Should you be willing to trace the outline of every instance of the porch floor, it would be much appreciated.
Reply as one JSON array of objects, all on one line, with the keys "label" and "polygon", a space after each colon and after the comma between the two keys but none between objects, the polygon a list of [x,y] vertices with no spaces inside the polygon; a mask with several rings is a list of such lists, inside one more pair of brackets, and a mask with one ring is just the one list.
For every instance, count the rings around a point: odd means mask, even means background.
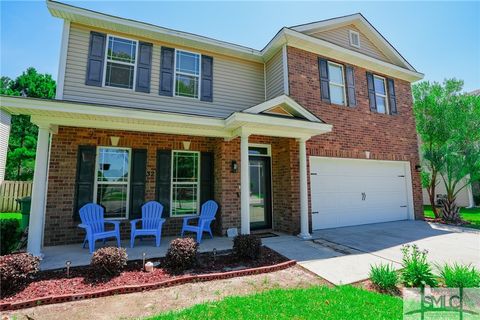
[{"label": "porch floor", "polygon": [[[85,249],[82,248],[82,243],[76,244],[54,246],[44,247],[43,252],[44,256],[40,264],[40,270],[47,270],[64,268],[66,261],[71,261],[71,266],[78,266],[89,265],[91,258],[88,248],[88,243]],[[156,247],[154,243],[154,238],[146,238],[141,241],[137,238],[134,248],[130,248],[130,240],[125,240],[121,242],[121,246],[127,249],[128,260],[137,260],[142,259],[142,253],[146,252],[146,259],[156,258],[165,256],[171,241],[179,236],[172,236],[170,237],[162,237],[160,247]],[[232,248],[233,244],[233,239],[225,237],[215,237],[211,239],[206,234],[199,247],[199,252],[206,252],[211,251],[215,248],[218,250],[227,250]],[[96,245],[96,249],[106,246],[116,246],[116,241],[107,241],[104,246],[103,241],[97,241]]]}]

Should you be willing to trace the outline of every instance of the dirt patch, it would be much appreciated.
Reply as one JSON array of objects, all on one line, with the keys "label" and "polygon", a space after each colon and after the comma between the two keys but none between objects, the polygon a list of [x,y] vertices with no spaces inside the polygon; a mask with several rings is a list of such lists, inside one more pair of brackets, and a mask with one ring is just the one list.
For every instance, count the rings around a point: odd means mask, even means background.
[{"label": "dirt patch", "polygon": [[218,300],[231,295],[246,295],[270,289],[281,288],[302,288],[314,285],[329,285],[327,282],[298,266],[296,266],[283,270],[265,274],[240,277],[229,279],[197,283],[192,283],[145,292],[121,295],[38,307],[5,313],[14,316],[18,319],[30,319],[61,320],[73,318],[77,320],[89,319],[127,319],[151,316],[165,311],[182,309],[200,303]]},{"label": "dirt patch", "polygon": [[173,279],[184,276],[213,273],[259,267],[272,265],[287,261],[287,259],[269,248],[262,247],[261,254],[258,260],[244,261],[240,260],[230,251],[219,252],[214,255],[212,252],[198,254],[198,262],[194,269],[185,272],[181,274],[172,274],[160,267],[164,264],[164,258],[149,260],[159,264],[159,268],[154,268],[154,271],[149,273],[142,271],[143,261],[130,261],[125,270],[119,276],[113,277],[108,277],[99,274],[89,266],[72,268],[69,277],[66,276],[66,271],[62,269],[50,271],[44,271],[37,274],[33,280],[21,290],[13,295],[3,298],[0,302],[17,302],[44,297],[53,296],[86,293],[131,285],[151,284]]},{"label": "dirt patch", "polygon": [[367,280],[360,281],[352,284],[351,285],[359,288],[378,293],[390,295],[400,297],[400,299],[403,295],[402,296],[403,285],[398,284],[395,289],[388,291],[383,290],[374,285],[371,280],[367,279]]}]

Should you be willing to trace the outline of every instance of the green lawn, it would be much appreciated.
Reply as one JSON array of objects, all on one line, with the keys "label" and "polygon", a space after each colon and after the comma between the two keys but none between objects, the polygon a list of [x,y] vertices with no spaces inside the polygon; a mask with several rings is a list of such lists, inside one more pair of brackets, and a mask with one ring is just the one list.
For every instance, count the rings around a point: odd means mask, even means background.
[{"label": "green lawn", "polygon": [[[460,213],[462,218],[471,223],[467,226],[476,229],[480,229],[480,208],[471,208],[469,209],[465,208],[461,208],[461,209]],[[425,205],[424,208],[424,213],[425,217],[431,218],[435,218],[434,217],[431,205]]]},{"label": "green lawn", "polygon": [[22,214],[18,212],[0,212],[0,220],[3,219],[22,219]]},{"label": "green lawn", "polygon": [[351,320],[358,319],[402,319],[403,304],[400,298],[375,293],[349,286],[341,286],[336,288],[320,287],[313,287],[306,289],[273,290],[249,296],[237,297],[229,297],[220,301],[196,305],[190,308],[177,312],[162,314],[149,319],[161,320],[166,319],[288,319],[347,319]]}]

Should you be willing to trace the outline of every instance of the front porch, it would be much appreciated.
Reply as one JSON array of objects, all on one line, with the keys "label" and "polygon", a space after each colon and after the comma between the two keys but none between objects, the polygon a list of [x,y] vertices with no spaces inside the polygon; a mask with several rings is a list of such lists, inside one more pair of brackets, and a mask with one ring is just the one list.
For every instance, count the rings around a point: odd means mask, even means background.
[{"label": "front porch", "polygon": [[[240,112],[235,112],[226,119],[214,118],[64,101],[51,101],[12,97],[2,98],[2,105],[10,114],[30,114],[33,122],[39,126],[28,243],[28,252],[38,256],[45,256],[43,267],[63,265],[69,259],[74,264],[87,260],[81,253],[78,257],[67,258],[62,252],[79,252],[84,234],[77,226],[79,222],[78,209],[86,203],[95,202],[104,205],[100,188],[113,188],[104,174],[112,163],[99,161],[99,155],[107,149],[123,149],[128,173],[116,176],[117,184],[114,197],[109,200],[119,210],[110,210],[108,218],[121,219],[121,239],[130,238],[129,220],[139,218],[141,205],[150,199],[162,203],[166,220],[163,232],[162,247],[151,252],[163,255],[169,242],[165,236],[179,235],[183,216],[197,214],[201,203],[213,198],[220,206],[213,230],[218,235],[225,235],[228,228],[234,228],[243,234],[250,234],[251,225],[252,188],[250,177],[250,147],[254,144],[268,145],[271,150],[271,203],[267,205],[272,212],[271,229],[297,235],[305,239],[310,237],[308,203],[306,142],[310,137],[331,131],[332,126],[324,123],[287,96],[281,96]],[[193,191],[174,189],[174,163],[176,153],[197,153],[196,174],[186,180]],[[175,208],[182,207],[182,201],[187,207],[196,204],[189,212],[176,215]],[[139,259],[143,248],[130,250],[131,259]],[[176,199],[177,195],[196,194],[192,199]],[[253,219],[258,219],[258,212],[254,210]],[[177,189],[182,189],[181,182],[178,178]],[[208,251],[210,242],[203,244]]]},{"label": "front porch", "polygon": [[[65,268],[67,261],[70,261],[72,267],[89,265],[92,256],[88,250],[88,246],[84,249],[81,244],[70,244],[66,245],[48,246],[43,248],[43,259],[41,260],[40,267],[41,270],[48,270]],[[146,238],[141,241],[138,239],[134,248],[130,248],[130,240],[125,239],[121,241],[121,246],[127,250],[128,260],[139,260],[143,259],[143,253],[145,253],[146,260],[165,256],[171,240],[178,238],[175,236],[169,236],[167,237],[162,237],[160,247],[156,247],[152,237]],[[206,236],[202,241],[199,247],[199,252],[212,252],[214,249],[219,251],[232,249],[233,241],[231,238],[223,237],[215,237],[212,239]],[[111,240],[103,244],[102,241],[97,241],[96,249],[107,246],[116,246],[116,240]]]}]

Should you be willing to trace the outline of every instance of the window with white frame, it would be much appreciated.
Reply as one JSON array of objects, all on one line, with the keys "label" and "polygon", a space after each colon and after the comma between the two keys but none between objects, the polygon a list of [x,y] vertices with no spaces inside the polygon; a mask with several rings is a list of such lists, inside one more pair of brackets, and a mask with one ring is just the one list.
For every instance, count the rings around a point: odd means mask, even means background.
[{"label": "window with white frame", "polygon": [[133,89],[134,85],[136,63],[137,47],[137,41],[112,36],[108,36],[106,55],[105,81],[104,82],[105,86],[109,86],[122,88]]},{"label": "window with white frame", "polygon": [[97,147],[97,153],[95,187],[95,195],[96,203],[102,205],[105,209],[105,218],[128,218],[130,173],[130,156],[131,150],[128,148],[106,147]]},{"label": "window with white frame", "polygon": [[388,114],[389,112],[388,107],[388,103],[386,87],[386,79],[382,77],[375,75],[373,76],[374,80],[375,98],[376,102],[377,112],[380,113]]},{"label": "window with white frame", "polygon": [[195,98],[197,99],[199,96],[200,74],[200,54],[194,53],[178,50],[176,50],[175,59],[175,95],[179,96]]},{"label": "window with white frame", "polygon": [[345,87],[344,70],[342,65],[328,61],[329,90],[330,92],[330,102],[336,104],[341,105],[345,105],[346,101],[345,91]]},{"label": "window with white frame", "polygon": [[172,171],[171,195],[172,199],[171,204],[171,216],[180,216],[196,214],[198,211],[199,205],[200,183],[200,153],[193,151],[172,151]]}]

